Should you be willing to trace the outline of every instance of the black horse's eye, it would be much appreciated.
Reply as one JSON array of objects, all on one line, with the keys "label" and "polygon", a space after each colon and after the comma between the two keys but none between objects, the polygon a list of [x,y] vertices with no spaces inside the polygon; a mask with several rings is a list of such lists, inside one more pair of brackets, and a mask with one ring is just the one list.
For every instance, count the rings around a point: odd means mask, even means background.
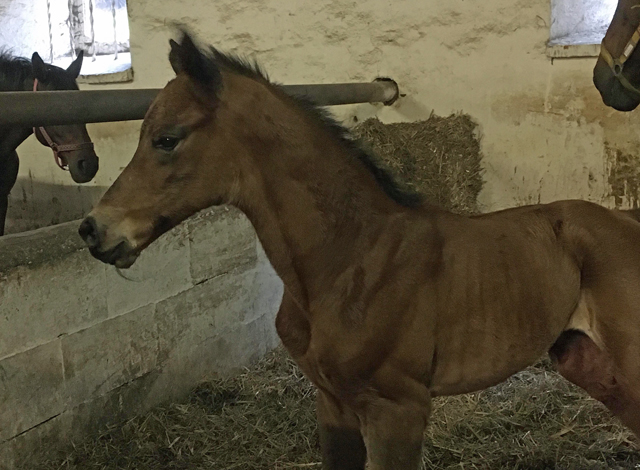
[{"label": "black horse's eye", "polygon": [[153,147],[166,151],[172,151],[176,147],[180,140],[179,138],[170,136],[163,136],[153,141]]}]

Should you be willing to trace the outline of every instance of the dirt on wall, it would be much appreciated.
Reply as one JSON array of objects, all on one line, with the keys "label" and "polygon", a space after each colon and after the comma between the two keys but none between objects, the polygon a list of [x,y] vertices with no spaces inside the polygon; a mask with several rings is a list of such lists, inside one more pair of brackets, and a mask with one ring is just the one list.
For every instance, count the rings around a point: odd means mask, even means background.
[{"label": "dirt on wall", "polygon": [[608,181],[610,188],[610,194],[614,199],[616,208],[625,207],[637,208],[640,198],[640,155],[627,153],[607,146],[606,148]]}]

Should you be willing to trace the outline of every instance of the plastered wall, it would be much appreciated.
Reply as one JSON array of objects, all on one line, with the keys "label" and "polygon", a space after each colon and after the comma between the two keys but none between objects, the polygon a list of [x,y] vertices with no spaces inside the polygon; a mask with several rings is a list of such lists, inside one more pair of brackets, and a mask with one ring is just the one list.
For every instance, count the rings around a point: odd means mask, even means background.
[{"label": "plastered wall", "polygon": [[[331,108],[346,124],[374,115],[387,122],[425,119],[432,111],[443,116],[460,110],[471,115],[480,125],[486,184],[480,199],[486,209],[497,209],[517,204],[566,198],[584,198],[612,205],[615,201],[609,180],[616,152],[631,156],[639,141],[636,113],[623,114],[605,107],[590,79],[595,58],[549,60],[545,53],[549,32],[550,0],[428,1],[335,0],[318,2],[309,0],[220,0],[215,2],[151,0],[129,0],[132,61],[135,77],[133,82],[109,87],[162,87],[173,75],[167,59],[172,20],[188,24],[202,39],[223,49],[256,56],[274,80],[284,83],[323,83],[370,80],[381,74],[396,78],[406,96],[391,108],[366,104]],[[95,181],[78,189],[67,175],[56,168],[51,154],[31,138],[19,148],[22,161],[19,183],[12,194],[9,230],[18,231],[80,217],[125,166],[135,150],[140,122],[89,125],[89,129],[101,158],[101,169]],[[632,204],[637,197],[630,190],[634,185],[623,182],[615,185],[619,204]],[[101,85],[83,85],[84,89],[96,89]]]}]

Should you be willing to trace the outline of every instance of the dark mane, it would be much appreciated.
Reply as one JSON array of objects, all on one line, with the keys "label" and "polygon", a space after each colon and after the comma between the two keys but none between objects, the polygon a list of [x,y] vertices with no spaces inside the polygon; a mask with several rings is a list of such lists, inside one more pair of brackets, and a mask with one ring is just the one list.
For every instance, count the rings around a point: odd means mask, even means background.
[{"label": "dark mane", "polygon": [[[311,101],[300,97],[292,97],[303,109],[317,118],[321,124],[359,160],[372,174],[377,182],[387,195],[400,205],[411,208],[419,206],[422,202],[421,195],[405,188],[397,182],[388,170],[382,167],[377,157],[366,151],[353,137],[348,129],[340,124],[330,116],[328,112]],[[233,54],[225,54],[212,47],[210,47],[211,55],[209,59],[214,61],[217,66],[243,76],[263,81],[278,89],[279,85],[271,82],[267,75],[255,61],[250,61]]]},{"label": "dark mane", "polygon": [[301,105],[305,110],[319,119],[321,124],[325,126],[333,136],[347,148],[353,156],[357,158],[374,177],[378,184],[391,199],[403,206],[410,208],[414,208],[422,204],[422,196],[418,193],[410,190],[404,185],[398,182],[388,169],[385,168],[376,155],[365,150],[359,141],[355,139],[351,133],[347,128],[340,124],[323,108],[318,106],[311,101],[300,97],[292,98]]},{"label": "dark mane", "polygon": [[268,82],[270,82],[267,74],[266,74],[255,60],[251,60],[242,57],[235,54],[223,53],[215,48],[210,46],[211,55],[210,59],[213,60],[216,65],[239,75]]},{"label": "dark mane", "polygon": [[[29,91],[31,85],[34,78],[31,60],[21,57],[17,57],[5,50],[0,50],[0,91]],[[49,64],[45,64],[48,75],[46,83],[49,84],[51,89],[60,90],[73,90],[77,89],[76,81],[62,68]]]},{"label": "dark mane", "polygon": [[31,61],[21,57],[15,57],[5,50],[0,50],[0,91],[18,91],[23,90],[25,81],[33,79],[32,68]]}]

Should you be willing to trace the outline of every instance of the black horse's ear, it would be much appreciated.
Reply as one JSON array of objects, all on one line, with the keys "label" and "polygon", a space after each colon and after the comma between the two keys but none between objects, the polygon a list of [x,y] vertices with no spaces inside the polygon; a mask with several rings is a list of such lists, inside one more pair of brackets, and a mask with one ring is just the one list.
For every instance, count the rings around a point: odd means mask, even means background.
[{"label": "black horse's ear", "polygon": [[42,59],[37,52],[34,52],[31,59],[34,78],[38,79],[38,81],[47,81],[47,69],[46,65]]},{"label": "black horse's ear", "polygon": [[221,83],[221,76],[218,68],[212,59],[206,56],[201,52],[187,33],[184,32],[180,43],[170,39],[171,50],[169,56],[170,63],[173,69],[176,74],[185,73],[194,80],[200,84],[210,88],[215,88]]},{"label": "black horse's ear", "polygon": [[78,56],[70,65],[66,70],[72,77],[74,79],[75,79],[79,76],[82,66],[84,51],[81,50],[78,54]]}]

